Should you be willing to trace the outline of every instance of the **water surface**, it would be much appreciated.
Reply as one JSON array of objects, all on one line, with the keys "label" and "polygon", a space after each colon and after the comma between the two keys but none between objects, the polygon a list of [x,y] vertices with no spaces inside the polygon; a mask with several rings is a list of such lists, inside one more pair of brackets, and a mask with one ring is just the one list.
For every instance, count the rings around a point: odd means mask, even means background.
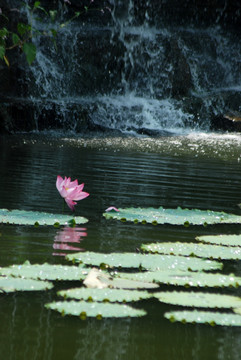
[{"label": "water surface", "polygon": [[[203,234],[240,233],[239,225],[221,225],[205,227],[157,226],[108,221],[102,217],[102,212],[109,206],[123,207],[140,206],[186,207],[240,213],[237,204],[241,202],[240,167],[241,135],[199,134],[156,138],[140,137],[77,137],[63,136],[59,137],[36,134],[22,135],[0,138],[0,172],[1,176],[0,197],[1,208],[62,212],[62,201],[55,187],[56,175],[66,175],[85,183],[85,190],[90,193],[90,197],[80,202],[76,208],[76,214],[87,217],[89,221],[81,230],[86,233],[67,245],[80,249],[103,252],[135,252],[143,242],[164,241],[193,241],[195,236]],[[164,312],[176,307],[162,304],[155,300],[144,301],[134,305],[147,310],[148,315],[140,319],[110,319],[99,321],[95,319],[80,320],[74,317],[63,317],[44,308],[44,304],[56,298],[56,290],[69,287],[68,282],[56,284],[54,290],[44,293],[19,293],[0,296],[1,319],[0,334],[0,351],[2,358],[7,360],[52,359],[151,359],[240,359],[240,340],[241,330],[237,328],[212,327],[205,325],[194,325],[172,324],[163,317]],[[62,254],[74,251],[61,245],[57,238],[64,230],[51,227],[40,227],[0,225],[0,267],[29,260],[33,263],[66,263]],[[240,262],[226,262],[223,271],[240,273]],[[240,295],[240,290],[225,289],[223,293],[234,293]]]}]

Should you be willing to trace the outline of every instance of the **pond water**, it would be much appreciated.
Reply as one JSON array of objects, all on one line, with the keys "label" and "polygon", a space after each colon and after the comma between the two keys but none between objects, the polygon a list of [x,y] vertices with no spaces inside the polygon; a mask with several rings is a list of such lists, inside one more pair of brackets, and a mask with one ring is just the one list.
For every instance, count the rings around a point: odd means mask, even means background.
[{"label": "pond water", "polygon": [[[220,225],[204,227],[160,226],[124,223],[104,219],[101,214],[109,206],[124,207],[139,206],[176,208],[177,206],[240,213],[237,204],[241,202],[240,164],[241,152],[241,135],[198,134],[153,138],[143,137],[137,138],[112,136],[104,137],[57,137],[43,134],[21,135],[0,138],[0,172],[1,176],[0,197],[1,208],[56,212],[62,212],[62,201],[55,187],[56,175],[69,176],[85,183],[85,189],[91,196],[77,204],[76,213],[88,218],[89,222],[80,228],[83,234],[67,245],[57,240],[64,230],[52,227],[40,227],[0,225],[0,267],[23,262],[28,259],[31,263],[66,263],[63,255],[80,249],[102,252],[135,252],[142,243],[158,241],[193,241],[197,235],[226,233],[240,233],[240,225]],[[0,296],[1,321],[0,332],[0,357],[5,360],[50,359],[100,359],[104,360],[123,359],[127,360],[142,359],[182,360],[195,359],[240,359],[241,347],[240,340],[241,328],[214,327],[203,325],[184,325],[180,323],[171,323],[163,317],[164,312],[176,308],[170,305],[165,305],[155,300],[143,301],[133,306],[145,309],[149,315],[138,319],[88,319],[84,321],[74,317],[62,317],[57,313],[45,309],[44,304],[57,298],[55,290],[70,287],[68,283],[56,283],[54,291],[34,293],[17,293]],[[240,274],[241,269],[239,262],[225,262],[224,271]],[[227,289],[222,292],[241,295],[240,289]]]}]

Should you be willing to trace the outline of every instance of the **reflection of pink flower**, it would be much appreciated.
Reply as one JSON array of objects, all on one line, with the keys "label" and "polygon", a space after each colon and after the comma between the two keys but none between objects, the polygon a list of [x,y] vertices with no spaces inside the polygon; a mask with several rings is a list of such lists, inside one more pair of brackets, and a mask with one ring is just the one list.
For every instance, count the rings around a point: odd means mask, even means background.
[{"label": "reflection of pink flower", "polygon": [[[64,227],[64,228],[58,231],[55,237],[53,247],[54,249],[72,251],[84,251],[84,249],[74,246],[68,245],[68,243],[80,243],[80,241],[84,239],[82,238],[87,236],[86,228],[74,227],[75,228],[69,227]],[[52,254],[55,255],[66,256],[66,253],[56,253]]]},{"label": "reflection of pink flower", "polygon": [[85,250],[77,247],[67,245],[69,244],[62,243],[60,244],[55,244],[54,243],[53,248],[59,250],[59,249],[61,250],[76,251],[81,251]]},{"label": "reflection of pink flower", "polygon": [[56,185],[57,189],[62,197],[63,197],[65,201],[71,210],[74,211],[74,207],[77,203],[74,201],[78,201],[83,199],[89,196],[89,193],[82,191],[84,187],[83,183],[79,185],[77,179],[73,181],[72,182],[70,176],[69,178],[65,177],[64,179],[59,175],[57,176]]},{"label": "reflection of pink flower", "polygon": [[81,239],[79,238],[87,236],[86,228],[73,227],[65,227],[59,231],[55,237],[55,242],[60,242],[67,243],[71,242],[72,243],[79,243]]}]

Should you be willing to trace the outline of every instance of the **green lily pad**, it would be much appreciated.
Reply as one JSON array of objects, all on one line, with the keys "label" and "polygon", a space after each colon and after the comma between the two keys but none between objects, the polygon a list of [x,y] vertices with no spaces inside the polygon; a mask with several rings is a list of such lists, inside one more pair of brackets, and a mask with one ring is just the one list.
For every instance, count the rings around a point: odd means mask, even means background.
[{"label": "green lily pad", "polygon": [[158,285],[151,282],[144,282],[125,279],[121,279],[116,277],[111,276],[107,273],[95,268],[91,269],[91,270],[86,278],[83,283],[86,287],[91,288],[105,289],[109,287],[109,288],[124,289],[153,289],[158,287]]},{"label": "green lily pad", "polygon": [[158,292],[153,294],[159,301],[175,305],[193,307],[218,308],[232,308],[241,307],[241,298],[234,296],[219,294],[208,293],[200,292],[184,292],[172,291],[170,292]]},{"label": "green lily pad", "polygon": [[168,312],[164,314],[165,318],[169,319],[172,322],[178,321],[183,323],[202,324],[208,324],[212,326],[218,325],[225,326],[241,326],[241,315],[239,315],[228,313],[219,312],[201,311],[196,310],[192,311],[178,311]]},{"label": "green lily pad", "polygon": [[19,210],[14,210],[0,209],[0,223],[8,224],[27,225],[36,225],[34,226],[43,225],[69,225],[82,224],[88,222],[86,218],[79,216],[75,217],[66,215],[46,213],[44,212],[29,211]]},{"label": "green lily pad", "polygon": [[137,317],[146,315],[145,311],[140,309],[136,309],[126,305],[122,304],[99,303],[95,302],[75,301],[62,301],[50,303],[45,305],[47,309],[55,310],[59,312],[63,315],[71,315],[78,316],[82,319],[85,319],[87,317],[97,317],[98,319],[105,318],[133,317]]},{"label": "green lily pad", "polygon": [[123,221],[132,221],[136,223],[139,222],[145,223],[160,224],[185,225],[185,226],[192,225],[203,225],[225,223],[241,223],[241,216],[226,213],[222,212],[217,212],[209,210],[189,209],[183,209],[179,207],[175,209],[166,209],[162,207],[156,209],[154,208],[131,208],[119,209],[119,211],[112,211],[106,212],[102,215],[108,219],[115,219]]},{"label": "green lily pad", "polygon": [[1,277],[0,275],[0,293],[6,293],[18,291],[37,291],[48,290],[52,288],[53,284],[49,282],[30,279],[25,279],[9,277]]},{"label": "green lily pad", "polygon": [[172,256],[153,254],[127,253],[112,253],[108,254],[91,252],[80,252],[67,255],[66,259],[73,262],[82,262],[89,265],[100,266],[103,268],[109,267],[130,268],[142,268],[148,270],[168,270],[166,269],[175,270],[186,270],[190,269],[194,271],[201,270],[213,270],[222,268],[222,264],[216,261],[207,260],[194,258],[189,258],[181,256],[176,256],[175,258]]},{"label": "green lily pad", "polygon": [[81,287],[83,288],[76,288],[65,290],[60,291],[56,294],[65,298],[70,298],[80,300],[90,301],[107,302],[131,302],[138,301],[142,299],[146,299],[152,297],[152,295],[146,291],[129,290],[117,289],[108,289],[110,288],[102,289],[95,289],[87,288]]},{"label": "green lily pad", "polygon": [[202,242],[210,244],[222,245],[227,246],[237,246],[241,247],[241,235],[209,235],[207,236],[202,236],[196,237],[196,240]]},{"label": "green lily pad", "polygon": [[144,251],[163,254],[168,254],[186,256],[195,256],[204,258],[228,260],[233,259],[241,259],[241,247],[230,247],[218,245],[211,245],[199,243],[192,243],[170,242],[162,243],[158,243],[144,244],[140,247]]},{"label": "green lily pad", "polygon": [[83,268],[83,266],[77,266],[55,265],[51,265],[46,263],[44,264],[30,264],[28,261],[23,264],[19,265],[13,265],[9,267],[4,268],[0,268],[0,275],[10,275],[16,277],[30,278],[34,279],[43,280],[69,280],[71,281],[84,279],[88,273],[88,269]]},{"label": "green lily pad", "polygon": [[149,271],[151,272],[128,273],[119,273],[119,277],[123,278],[130,279],[137,281],[161,283],[171,285],[183,286],[188,287],[237,287],[241,285],[241,277],[237,277],[232,274],[228,275],[204,273],[198,272],[169,271]]}]

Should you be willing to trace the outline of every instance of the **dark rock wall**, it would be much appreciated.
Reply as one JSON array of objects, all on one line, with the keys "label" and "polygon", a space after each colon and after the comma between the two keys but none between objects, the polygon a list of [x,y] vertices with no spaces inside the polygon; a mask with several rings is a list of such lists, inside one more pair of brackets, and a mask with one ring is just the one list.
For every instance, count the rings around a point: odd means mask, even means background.
[{"label": "dark rock wall", "polygon": [[[101,10],[84,12],[84,6],[90,4],[89,0],[83,1],[71,0],[71,5],[67,5],[62,1],[58,0],[51,1],[43,0],[40,4],[48,9],[57,8],[62,15],[62,22],[74,15],[75,11],[83,11],[82,15],[74,21],[72,30],[64,35],[60,32],[57,37],[58,54],[54,52],[51,42],[47,39],[40,40],[38,46],[51,62],[56,61],[56,74],[50,69],[43,76],[41,66],[36,66],[34,71],[27,65],[24,55],[18,49],[8,53],[10,68],[0,60],[0,131],[28,131],[34,128],[39,129],[65,127],[69,118],[71,126],[77,131],[83,127],[87,128],[91,121],[88,115],[89,108],[75,103],[62,107],[56,101],[56,94],[65,97],[105,95],[110,93],[125,94],[127,90],[139,96],[147,95],[156,99],[171,98],[181,101],[184,108],[198,117],[206,111],[207,103],[192,95],[196,91],[198,86],[206,91],[210,90],[206,77],[214,89],[222,83],[223,70],[216,68],[215,60],[208,65],[203,63],[201,46],[204,50],[203,56],[217,58],[218,40],[210,39],[209,34],[204,35],[206,28],[219,25],[223,31],[230,31],[237,40],[241,24],[241,2],[236,0],[148,0],[111,0],[107,1],[95,0],[91,6]],[[18,21],[26,21],[26,13],[13,10],[20,6],[21,1],[14,0],[6,1],[0,0],[0,7],[10,20],[9,24],[1,17],[1,26],[8,26],[15,31]],[[214,106],[239,110],[240,96],[235,90],[235,97],[231,94],[219,96],[209,101]],[[161,32],[156,35],[154,41],[148,36],[141,37],[134,32],[122,34],[123,28],[144,26],[144,28],[171,29],[171,35],[166,36]],[[194,70],[197,61],[200,61],[200,70],[204,75],[197,85]],[[182,29],[191,28],[205,30],[201,38],[194,32],[192,37]],[[193,53],[186,52],[186,47],[193,48]],[[34,102],[30,98],[38,99],[42,104]],[[184,32],[180,41],[180,31]]]}]

